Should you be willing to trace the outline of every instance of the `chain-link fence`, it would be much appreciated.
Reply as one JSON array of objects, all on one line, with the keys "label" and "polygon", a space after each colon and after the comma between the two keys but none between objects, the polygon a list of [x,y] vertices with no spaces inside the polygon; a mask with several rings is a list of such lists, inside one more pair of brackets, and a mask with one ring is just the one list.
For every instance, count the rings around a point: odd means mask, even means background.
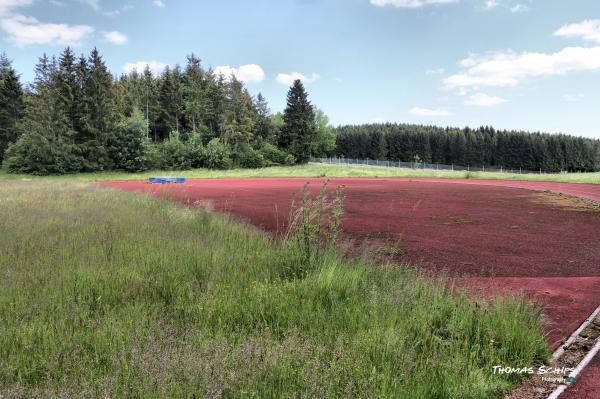
[{"label": "chain-link fence", "polygon": [[537,174],[556,173],[554,172],[547,172],[542,170],[508,169],[501,167],[469,166],[440,164],[436,163],[414,162],[389,161],[377,160],[365,160],[342,158],[312,158],[310,162],[317,163],[345,165],[360,165],[377,167],[392,168],[419,169],[439,170],[448,171],[461,171],[484,172],[496,172],[514,174]]}]

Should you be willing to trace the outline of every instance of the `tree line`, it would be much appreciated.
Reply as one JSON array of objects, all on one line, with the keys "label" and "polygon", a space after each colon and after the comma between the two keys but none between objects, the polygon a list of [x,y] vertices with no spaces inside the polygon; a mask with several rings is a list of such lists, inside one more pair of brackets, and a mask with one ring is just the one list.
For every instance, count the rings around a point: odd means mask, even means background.
[{"label": "tree line", "polygon": [[265,97],[260,94],[253,96],[236,76],[224,76],[202,66],[199,57],[189,55],[184,66],[167,67],[158,76],[147,67],[142,71],[135,70],[117,77],[111,74],[97,49],[93,49],[88,56],[77,56],[68,46],[58,57],[44,54],[35,66],[35,79],[24,88],[6,55],[0,55],[0,160],[10,173],[53,174],[110,170],[138,171],[148,169],[165,169],[253,167],[307,162],[311,156],[322,155],[334,149],[335,141],[327,116],[310,102],[302,82],[296,80],[288,93],[286,110],[272,115]]},{"label": "tree line", "polygon": [[499,167],[529,170],[587,172],[600,171],[600,141],[596,140],[559,134],[531,133],[519,131],[496,130],[491,127],[482,127],[478,129],[443,128],[429,125],[389,124],[352,125],[339,127],[334,130],[336,137],[336,148],[329,155],[346,158],[435,163],[451,165]]},{"label": "tree line", "polygon": [[54,174],[111,170],[184,169],[198,167],[224,169],[234,167],[257,167],[304,163],[314,156],[333,156],[353,158],[512,168],[551,171],[600,171],[600,141],[571,136],[496,130],[490,127],[464,129],[402,124],[351,125],[332,128],[326,115],[312,104],[302,83],[297,80],[288,91],[285,112],[272,114],[262,93],[252,96],[242,82],[234,76],[223,76],[203,67],[199,58],[192,54],[187,57],[184,66],[167,67],[159,74],[154,74],[147,65],[143,71],[135,70],[117,77],[111,74],[97,49],[93,49],[88,56],[76,56],[69,46],[57,56],[43,55],[35,66],[35,79],[24,87],[6,55],[0,55],[0,160],[10,173]]}]

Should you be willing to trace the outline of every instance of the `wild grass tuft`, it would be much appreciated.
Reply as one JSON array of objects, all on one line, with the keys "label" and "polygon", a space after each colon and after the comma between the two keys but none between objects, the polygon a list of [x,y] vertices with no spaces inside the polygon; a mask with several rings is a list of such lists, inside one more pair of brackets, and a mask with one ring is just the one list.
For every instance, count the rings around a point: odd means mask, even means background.
[{"label": "wild grass tuft", "polygon": [[[145,397],[308,397],[497,398],[513,387],[518,377],[492,374],[492,365],[526,366],[547,360],[548,350],[541,333],[541,313],[520,299],[475,300],[463,293],[451,293],[442,281],[419,276],[409,268],[373,264],[367,260],[345,261],[321,247],[318,262],[292,279],[287,272],[303,262],[303,251],[292,251],[289,242],[276,241],[254,229],[203,210],[194,210],[142,195],[116,191],[68,181],[0,182],[0,396],[8,398],[33,397]],[[317,240],[314,230],[308,237]]]}]

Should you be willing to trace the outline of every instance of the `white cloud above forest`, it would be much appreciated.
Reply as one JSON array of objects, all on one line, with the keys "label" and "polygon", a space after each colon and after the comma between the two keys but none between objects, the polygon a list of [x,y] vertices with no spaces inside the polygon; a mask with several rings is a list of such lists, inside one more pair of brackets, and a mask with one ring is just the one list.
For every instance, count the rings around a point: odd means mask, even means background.
[{"label": "white cloud above forest", "polygon": [[510,51],[504,51],[482,55],[473,54],[460,62],[462,71],[444,79],[444,85],[448,88],[454,89],[465,88],[476,88],[480,86],[517,86],[526,79],[543,76],[562,75],[575,72],[600,70],[600,47],[568,47],[554,53],[527,52],[517,53]]},{"label": "white cloud above forest", "polygon": [[157,75],[163,72],[168,65],[168,64],[158,61],[152,60],[154,61],[138,61],[133,63],[129,63],[125,64],[123,68],[126,73],[130,73],[135,70],[139,73],[143,72],[148,65],[153,74]]},{"label": "white cloud above forest", "polygon": [[317,73],[312,73],[311,75],[307,76],[298,72],[291,72],[289,73],[279,73],[276,78],[276,81],[281,84],[289,86],[292,85],[295,80],[299,80],[305,83],[312,83],[321,78]]},{"label": "white cloud above forest", "polygon": [[222,75],[225,79],[229,79],[233,75],[239,80],[245,83],[258,83],[262,82],[265,78],[265,73],[263,69],[259,65],[253,64],[249,64],[245,65],[242,65],[238,67],[224,66],[217,66],[214,70],[215,74]]},{"label": "white cloud above forest", "polygon": [[109,32],[105,32],[104,34],[104,38],[111,43],[117,45],[123,45],[127,43],[128,42],[128,38],[123,33],[116,31],[113,31]]},{"label": "white cloud above forest", "polygon": [[6,33],[8,40],[18,47],[22,47],[30,45],[77,45],[88,36],[94,32],[94,28],[87,25],[73,25],[61,23],[48,23],[40,21],[34,17],[25,15],[16,10],[32,5],[33,0],[0,0],[0,30]]}]

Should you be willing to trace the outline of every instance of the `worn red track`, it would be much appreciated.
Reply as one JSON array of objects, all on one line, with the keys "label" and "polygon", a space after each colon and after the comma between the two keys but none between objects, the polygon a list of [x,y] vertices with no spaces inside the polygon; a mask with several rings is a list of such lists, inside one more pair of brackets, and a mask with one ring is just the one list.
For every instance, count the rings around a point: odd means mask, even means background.
[{"label": "worn red track", "polygon": [[[600,303],[600,212],[546,192],[562,193],[600,202],[600,185],[492,180],[384,179],[357,178],[353,179],[331,179],[330,186],[346,185],[344,233],[350,239],[375,245],[391,245],[398,243],[406,253],[403,259],[431,270],[442,271],[460,278],[463,283],[490,291],[523,291],[545,305],[550,321],[547,332],[549,342],[556,348]],[[210,202],[215,210],[227,212],[271,232],[281,231],[287,219],[292,196],[308,181],[315,191],[324,179],[217,179],[211,180],[189,180],[185,185],[159,186],[140,181],[105,182],[101,184],[111,187],[163,196],[191,205]]]}]

